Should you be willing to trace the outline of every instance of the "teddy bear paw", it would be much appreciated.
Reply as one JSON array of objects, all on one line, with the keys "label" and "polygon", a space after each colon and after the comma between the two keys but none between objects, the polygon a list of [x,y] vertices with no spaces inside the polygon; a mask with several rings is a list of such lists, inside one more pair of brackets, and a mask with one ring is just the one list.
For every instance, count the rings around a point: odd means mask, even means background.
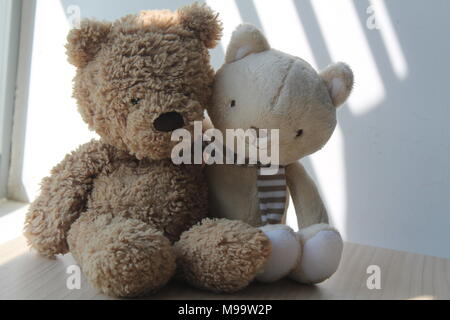
[{"label": "teddy bear paw", "polygon": [[299,239],[295,232],[289,227],[285,225],[268,225],[261,228],[261,229],[269,239],[271,241],[272,249],[272,253],[266,262],[262,273],[257,276],[257,280],[263,282],[275,282],[288,275],[293,270],[300,260],[301,254],[301,247]]},{"label": "teddy bear paw", "polygon": [[161,232],[142,222],[137,220],[105,215],[89,220],[89,213],[79,219],[72,228],[69,235],[69,243],[72,253],[86,275],[91,284],[107,295],[115,297],[135,297],[156,291],[167,283],[173,275],[176,267],[174,254],[171,243]]},{"label": "teddy bear paw", "polygon": [[291,278],[301,283],[308,284],[315,284],[320,283],[331,277],[336,271],[340,263],[343,246],[343,242],[339,232],[333,229],[326,229],[321,231],[320,231],[309,239],[303,242],[303,253],[300,263],[290,275]]},{"label": "teddy bear paw", "polygon": [[194,286],[216,292],[224,292],[231,293],[245,288],[255,277],[261,269],[271,252],[271,246],[268,238],[260,230],[240,221],[221,219],[206,219],[183,234],[180,240],[175,245],[177,256],[177,265],[179,269],[179,276],[186,281]]}]

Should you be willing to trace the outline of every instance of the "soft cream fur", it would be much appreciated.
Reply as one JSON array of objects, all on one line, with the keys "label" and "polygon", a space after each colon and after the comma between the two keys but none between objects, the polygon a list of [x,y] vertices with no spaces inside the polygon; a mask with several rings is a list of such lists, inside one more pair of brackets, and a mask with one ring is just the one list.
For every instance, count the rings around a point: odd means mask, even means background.
[{"label": "soft cream fur", "polygon": [[[353,73],[347,65],[342,63],[333,64],[319,74],[304,60],[270,48],[263,34],[256,28],[250,25],[240,25],[234,33],[226,55],[226,62],[216,74],[213,101],[213,105],[208,109],[213,125],[223,132],[227,129],[245,129],[255,128],[280,130],[280,163],[286,166],[288,188],[293,199],[300,228],[298,240],[302,248],[308,251],[292,268],[293,278],[303,283],[314,283],[322,281],[334,273],[339,263],[342,248],[339,244],[340,237],[324,237],[320,232],[330,230],[327,213],[316,186],[298,160],[321,149],[332,135],[336,126],[336,109],[349,97],[353,84]],[[257,169],[253,167],[231,166],[218,165],[207,168],[211,211],[217,217],[242,220],[256,226],[261,226],[261,221],[256,185]],[[275,280],[284,275],[281,269],[275,276],[276,268],[266,264],[265,273]],[[331,247],[337,250],[332,260],[325,255],[312,255],[310,249],[322,252]],[[318,266],[324,264],[328,265],[319,276],[302,270],[307,266],[309,271],[314,265]],[[317,236],[320,241],[315,240],[315,246],[309,246],[307,242]],[[304,130],[302,136],[297,136],[300,130]],[[315,257],[310,261],[304,261],[309,257]],[[294,256],[301,253],[291,252]],[[235,100],[235,107],[230,106]]]},{"label": "soft cream fur", "polygon": [[226,57],[226,63],[228,64],[238,60],[240,60],[249,55],[255,53],[266,51],[270,49],[270,46],[267,40],[258,30],[253,28],[253,26],[244,24],[234,32],[233,36],[233,40],[230,44],[227,50]]},{"label": "soft cream fur", "polygon": [[183,120],[185,129],[192,130],[194,121],[201,121],[206,107],[211,101],[214,72],[209,62],[208,48],[212,48],[220,37],[221,27],[216,14],[207,7],[195,4],[176,11],[147,11],[140,14],[127,16],[113,23],[85,20],[79,29],[72,30],[69,35],[67,49],[70,62],[78,68],[74,83],[74,93],[82,117],[102,138],[98,141],[91,141],[65,157],[42,182],[41,194],[32,204],[26,217],[25,234],[31,246],[43,255],[50,257],[71,252],[91,283],[101,291],[112,296],[131,297],[153,292],[165,285],[178,269],[180,277],[199,287],[217,291],[233,291],[243,288],[258,274],[271,251],[271,245],[263,232],[240,221],[204,219],[208,212],[206,183],[201,166],[175,166],[170,159],[171,133],[158,130],[154,122],[162,115],[176,111]]}]

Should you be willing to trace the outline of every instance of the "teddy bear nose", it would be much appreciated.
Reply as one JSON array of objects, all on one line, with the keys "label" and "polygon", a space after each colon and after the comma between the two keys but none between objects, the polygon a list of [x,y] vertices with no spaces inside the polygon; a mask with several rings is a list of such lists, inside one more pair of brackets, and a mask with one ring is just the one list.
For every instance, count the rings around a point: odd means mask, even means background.
[{"label": "teddy bear nose", "polygon": [[168,112],[170,113],[165,113],[159,116],[154,122],[154,127],[157,131],[164,132],[170,132],[181,128],[184,126],[184,122],[183,118],[180,113],[174,112]]}]

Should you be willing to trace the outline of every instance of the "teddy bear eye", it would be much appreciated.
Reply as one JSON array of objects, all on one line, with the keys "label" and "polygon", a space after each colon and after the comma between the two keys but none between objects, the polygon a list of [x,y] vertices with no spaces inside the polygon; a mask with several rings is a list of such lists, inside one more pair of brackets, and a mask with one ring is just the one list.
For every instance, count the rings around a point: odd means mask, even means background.
[{"label": "teddy bear eye", "polygon": [[231,108],[234,108],[236,105],[236,100],[232,100],[230,106],[231,104]]},{"label": "teddy bear eye", "polygon": [[132,105],[136,105],[139,104],[139,103],[141,100],[142,99],[134,98],[132,100],[131,98],[131,103]]},{"label": "teddy bear eye", "polygon": [[302,130],[301,128],[299,131],[298,129],[296,136],[297,138],[303,136],[304,132],[303,128]]}]

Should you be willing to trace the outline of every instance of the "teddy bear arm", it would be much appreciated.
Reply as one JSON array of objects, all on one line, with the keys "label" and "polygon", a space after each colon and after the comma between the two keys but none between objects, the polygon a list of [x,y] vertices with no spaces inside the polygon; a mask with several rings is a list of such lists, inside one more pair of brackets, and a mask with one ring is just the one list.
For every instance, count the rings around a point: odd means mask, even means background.
[{"label": "teddy bear arm", "polygon": [[58,254],[64,254],[68,252],[68,247],[66,239],[67,234],[73,222],[77,220],[81,212],[85,210],[86,204],[95,176],[109,163],[109,147],[97,141],[91,141],[65,157],[63,161],[52,169],[50,176],[42,180],[41,187],[41,192],[37,199],[32,203],[26,217],[24,233],[30,245],[43,255],[48,257],[52,257]]},{"label": "teddy bear arm", "polygon": [[324,204],[321,198],[317,188],[314,182],[310,177],[300,162],[297,162],[288,166],[286,171],[288,187],[293,201],[297,217],[299,228],[304,228],[315,224],[324,223],[328,223],[328,215]]}]

